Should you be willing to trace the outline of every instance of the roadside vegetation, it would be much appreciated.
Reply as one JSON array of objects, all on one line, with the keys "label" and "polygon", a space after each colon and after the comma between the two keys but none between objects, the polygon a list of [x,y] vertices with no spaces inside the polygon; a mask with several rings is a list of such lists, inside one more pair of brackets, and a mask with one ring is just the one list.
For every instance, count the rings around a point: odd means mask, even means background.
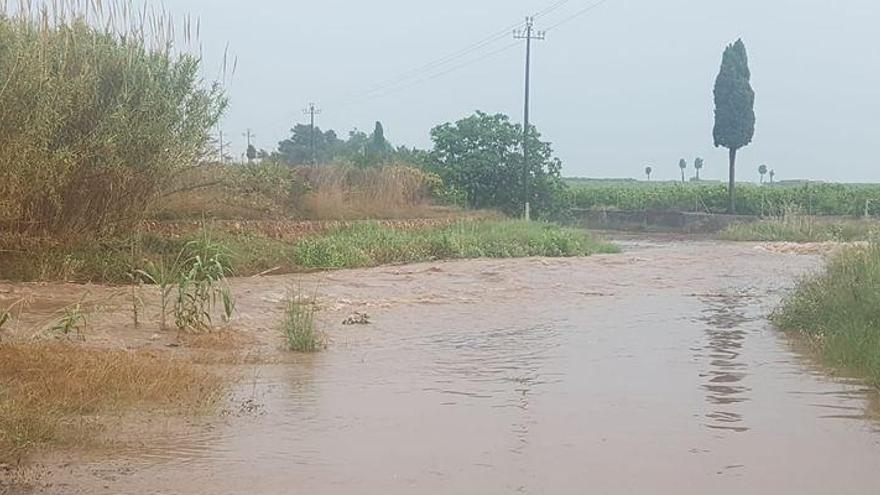
[{"label": "roadside vegetation", "polygon": [[777,326],[784,330],[804,337],[827,364],[845,374],[865,377],[874,387],[880,387],[880,245],[872,244],[868,246],[848,248],[834,258],[822,274],[805,279],[773,315],[772,319]]},{"label": "roadside vegetation", "polygon": [[844,219],[831,219],[795,214],[753,222],[731,225],[719,234],[721,239],[736,241],[787,242],[803,243],[826,242],[846,242],[869,241],[877,239],[880,234],[880,222],[872,220]]}]

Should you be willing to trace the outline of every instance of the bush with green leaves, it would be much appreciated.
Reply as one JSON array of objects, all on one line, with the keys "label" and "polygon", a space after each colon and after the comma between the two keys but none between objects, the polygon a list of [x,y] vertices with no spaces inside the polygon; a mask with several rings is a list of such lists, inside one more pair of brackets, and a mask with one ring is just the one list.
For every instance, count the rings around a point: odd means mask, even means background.
[{"label": "bush with green leaves", "polygon": [[[22,2],[19,8],[0,3],[0,73],[3,79],[0,94],[0,224],[18,232],[61,234],[101,234],[121,230],[136,224],[150,203],[176,173],[199,162],[209,147],[209,134],[225,109],[226,101],[219,84],[205,85],[200,77],[200,57],[174,50],[172,20],[142,17],[120,4],[63,1],[59,2]],[[182,32],[193,32],[186,24]]]},{"label": "bush with green leaves", "polygon": [[565,198],[566,185],[560,177],[561,161],[554,156],[550,143],[541,140],[541,136],[533,125],[528,134],[529,152],[529,166],[527,171],[524,166],[522,148],[524,130],[521,125],[512,123],[507,115],[478,113],[453,123],[443,124],[432,129],[433,148],[426,161],[426,167],[440,176],[448,189],[462,193],[470,207],[481,209],[497,209],[514,216],[522,216],[527,183],[533,213],[540,218],[549,219],[557,217],[566,207],[558,201]]}]

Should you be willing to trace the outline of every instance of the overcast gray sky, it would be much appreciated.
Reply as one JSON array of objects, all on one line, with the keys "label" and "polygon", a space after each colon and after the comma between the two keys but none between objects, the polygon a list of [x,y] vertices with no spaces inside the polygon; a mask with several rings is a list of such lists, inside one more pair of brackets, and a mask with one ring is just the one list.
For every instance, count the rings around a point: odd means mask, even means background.
[{"label": "overcast gray sky", "polygon": [[[873,0],[609,0],[604,4],[548,33],[547,40],[535,44],[533,74],[533,121],[563,160],[565,176],[640,177],[645,166],[653,165],[656,178],[679,177],[678,159],[703,156],[707,163],[705,178],[725,177],[726,153],[713,147],[711,131],[713,115],[712,88],[724,46],[741,36],[747,44],[756,92],[757,129],[754,144],[741,153],[740,179],[756,179],[759,163],[775,169],[780,179],[800,178],[843,181],[880,181],[880,162],[875,144],[880,132],[880,44],[877,28],[880,17],[880,2]],[[305,121],[300,110],[313,100],[323,109],[318,125],[344,133],[355,127],[368,131],[380,119],[391,142],[428,148],[430,127],[480,111],[507,113],[519,122],[522,110],[523,48],[513,48],[443,75],[406,87],[364,102],[363,91],[507,29],[527,15],[553,5],[556,0],[445,0],[441,2],[406,0],[341,1],[239,0],[173,0],[164,4],[170,12],[199,16],[208,76],[215,77],[227,42],[238,60],[238,69],[227,85],[232,104],[222,128],[238,148],[243,146],[242,132],[252,127],[258,147],[272,149],[294,123]],[[537,21],[538,28],[548,27],[597,1],[570,0]],[[512,34],[424,75],[429,77],[511,44]]]}]

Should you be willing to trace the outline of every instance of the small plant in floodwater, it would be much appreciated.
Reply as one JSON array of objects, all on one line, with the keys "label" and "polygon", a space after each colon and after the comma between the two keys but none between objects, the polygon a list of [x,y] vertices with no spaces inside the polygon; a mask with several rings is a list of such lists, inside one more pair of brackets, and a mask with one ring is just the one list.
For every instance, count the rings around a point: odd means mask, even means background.
[{"label": "small plant in floodwater", "polygon": [[83,304],[87,294],[76,303],[62,309],[60,318],[49,328],[49,332],[69,337],[74,333],[82,340],[84,340],[84,331],[87,325],[87,316],[83,308]]},{"label": "small plant in floodwater", "polygon": [[146,267],[141,270],[136,270],[135,273],[141,280],[153,285],[159,289],[160,303],[160,328],[164,331],[167,327],[167,317],[172,294],[181,277],[182,261],[184,253],[182,250],[175,260],[171,261],[164,257],[157,262],[147,262]]},{"label": "small plant in floodwater", "polygon": [[315,323],[315,316],[317,312],[316,297],[305,298],[293,292],[286,301],[285,316],[282,326],[282,331],[285,337],[287,348],[292,351],[299,352],[317,352],[321,346],[321,339]]},{"label": "small plant in floodwater", "polygon": [[218,303],[222,303],[224,320],[228,321],[233,315],[235,308],[234,299],[226,279],[227,275],[232,274],[227,251],[223,245],[213,242],[206,231],[201,239],[189,242],[183,250],[191,255],[183,263],[177,286],[177,297],[174,303],[173,311],[176,325],[180,331],[198,331],[209,330],[212,326],[212,312]]}]

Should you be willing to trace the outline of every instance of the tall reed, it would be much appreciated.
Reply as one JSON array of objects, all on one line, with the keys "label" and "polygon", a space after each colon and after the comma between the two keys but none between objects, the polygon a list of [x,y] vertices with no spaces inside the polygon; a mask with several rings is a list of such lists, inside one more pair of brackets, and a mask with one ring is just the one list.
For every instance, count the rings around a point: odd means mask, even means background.
[{"label": "tall reed", "polygon": [[220,84],[205,84],[199,75],[200,57],[174,47],[181,37],[184,45],[194,40],[192,21],[183,22],[182,36],[176,37],[173,18],[151,10],[135,11],[128,3],[75,0],[58,0],[51,2],[21,2],[16,8],[0,2],[0,226],[10,231],[56,235],[109,233],[130,227],[140,220],[147,206],[174,175],[199,161],[209,147],[209,134],[227,105]]}]

